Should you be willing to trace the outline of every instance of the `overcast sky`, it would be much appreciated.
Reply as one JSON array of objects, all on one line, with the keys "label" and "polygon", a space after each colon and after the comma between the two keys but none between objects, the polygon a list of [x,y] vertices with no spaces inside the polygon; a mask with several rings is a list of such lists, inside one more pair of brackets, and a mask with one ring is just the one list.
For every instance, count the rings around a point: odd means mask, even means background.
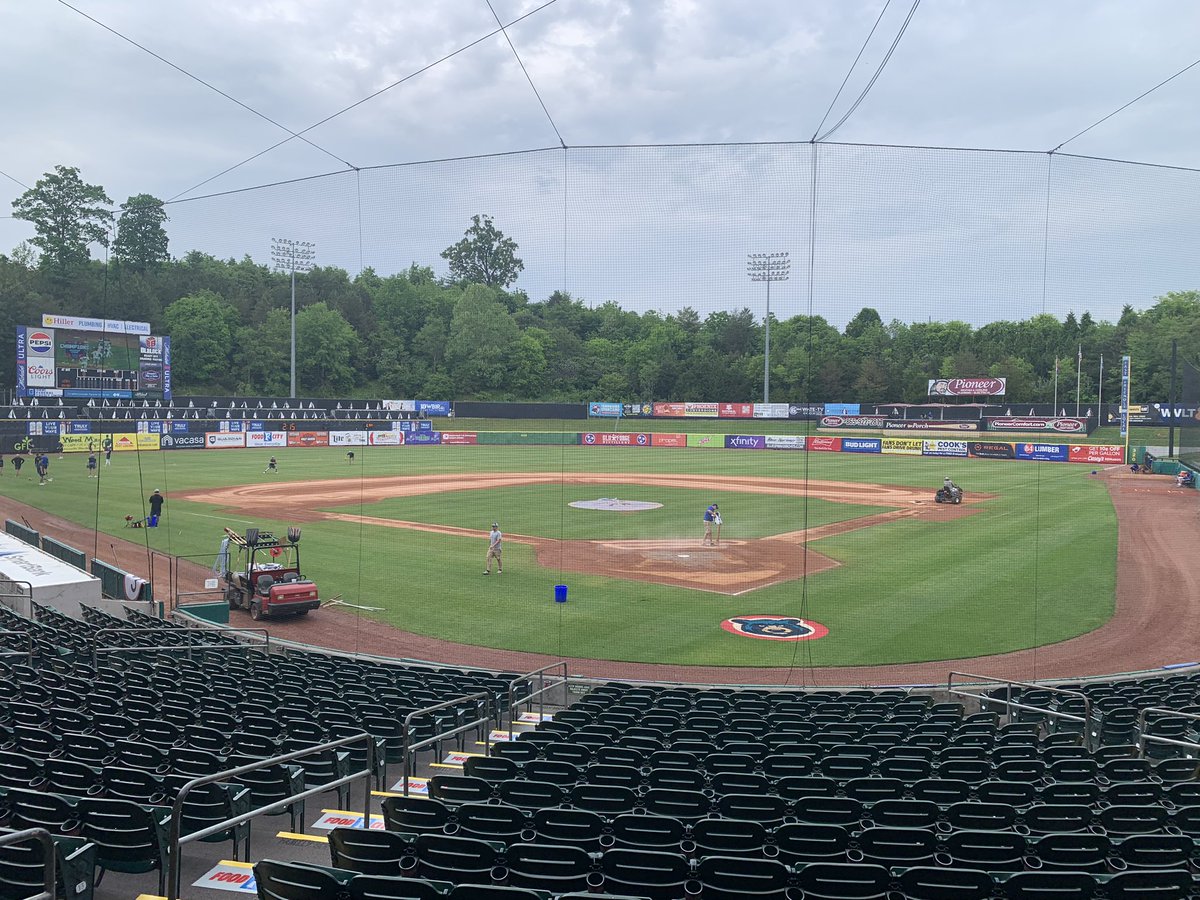
[{"label": "overcast sky", "polygon": [[[1043,155],[936,154],[834,147],[820,148],[812,297],[807,274],[812,149],[808,146],[631,151],[580,150],[344,175],[277,189],[170,205],[172,248],[265,260],[270,234],[313,238],[324,263],[394,272],[414,260],[442,268],[436,252],[461,235],[471,212],[488,212],[520,242],[527,269],[518,283],[536,299],[561,286],[594,303],[610,298],[634,308],[734,308],[762,301],[743,273],[747,250],[790,250],[794,259],[791,281],[773,293],[773,311],[782,316],[813,310],[840,324],[864,304],[901,319],[1018,317],[1087,307],[1107,318],[1166,290],[1200,288],[1200,175],[1059,159],[1052,167],[1047,289],[1042,284],[1048,150],[1196,59],[1200,6],[1191,2],[1072,2],[1027,0],[924,0],[879,81],[832,142],[1042,150]],[[289,135],[53,0],[0,3],[0,75],[6,87],[0,146],[0,210],[55,164],[74,165],[118,203],[137,193],[191,198],[347,169],[554,147],[560,142],[502,35],[493,36],[308,133],[321,150],[294,140],[199,187],[195,186]],[[884,3],[832,0],[558,0],[508,30],[566,145],[809,141]],[[290,129],[301,130],[496,29],[486,0],[422,3],[346,0],[71,0],[74,6]],[[1065,147],[1064,152],[1200,168],[1200,66]],[[894,0],[825,127],[837,121],[865,86],[912,5]],[[0,218],[0,250],[7,251],[30,233],[26,223]],[[528,0],[491,0],[504,23],[540,6]]]}]

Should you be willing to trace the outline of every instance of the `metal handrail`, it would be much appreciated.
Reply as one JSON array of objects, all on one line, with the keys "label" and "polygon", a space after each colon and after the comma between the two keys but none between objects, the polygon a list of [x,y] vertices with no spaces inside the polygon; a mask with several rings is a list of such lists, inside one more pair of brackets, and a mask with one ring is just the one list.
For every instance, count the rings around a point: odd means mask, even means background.
[{"label": "metal handrail", "polygon": [[509,718],[509,740],[513,741],[515,732],[513,721],[513,714],[515,699],[514,685],[527,681],[532,685],[532,680],[536,675],[539,680],[539,686],[537,690],[531,690],[522,702],[528,703],[531,709],[533,698],[539,698],[539,720],[544,716],[545,704],[544,695],[551,688],[545,684],[545,673],[552,669],[562,668],[562,684],[566,684],[569,677],[567,660],[555,662],[519,676],[509,682],[507,694],[507,711]]},{"label": "metal handrail", "polygon": [[[495,716],[487,716],[468,722],[415,743],[411,743],[411,726],[414,718],[479,699],[487,699],[491,708],[495,709],[495,696],[493,692],[484,690],[417,710],[406,715],[402,725],[403,747],[402,755],[403,783],[403,795],[407,797],[409,793],[409,783],[412,754],[416,751],[477,727],[481,724],[490,723]],[[485,755],[490,755],[490,739],[485,745]]]},{"label": "metal handrail", "polygon": [[[951,671],[947,681],[947,693],[953,696],[970,697],[1003,705],[1009,709],[1020,709],[1039,712],[1051,717],[1065,720],[1083,722],[1086,730],[1093,723],[1091,699],[1081,692],[1028,682],[1024,682],[995,677]],[[1020,703],[1012,700],[1012,690],[1014,686],[1048,691],[1082,699],[1084,707],[1083,716]],[[955,690],[953,684],[955,676],[972,679],[977,683],[982,682],[1006,685],[1006,698],[1002,700],[992,697],[986,697],[963,690]]]},{"label": "metal handrail", "polygon": [[1148,713],[1163,713],[1172,717],[1189,719],[1195,721],[1200,721],[1200,714],[1188,713],[1181,711],[1155,707],[1146,707],[1139,712],[1138,721],[1139,738],[1138,743],[1141,757],[1145,758],[1145,741],[1187,747],[1200,751],[1200,743],[1184,741],[1153,735],[1149,735],[1145,733],[1146,722]]},{"label": "metal handrail", "polygon": [[[13,598],[25,600],[32,604],[33,600],[33,587],[31,582],[4,578],[4,585],[23,586],[28,589],[28,593],[16,593],[0,592],[0,598]],[[26,617],[32,619],[32,610]],[[20,615],[19,610],[12,610]]]},{"label": "metal handrail", "polygon": [[36,840],[43,846],[43,889],[41,893],[31,896],[25,900],[56,900],[57,856],[53,838],[45,828],[32,828],[0,835],[0,846],[23,843],[30,840]]},{"label": "metal handrail", "polygon": [[[359,733],[289,753],[262,760],[222,772],[193,779],[181,787],[172,808],[170,822],[166,882],[167,900],[178,900],[180,884],[180,849],[183,845],[227,830],[259,816],[285,809],[297,802],[365,777],[363,828],[370,827],[370,811],[371,781],[376,762],[375,758],[374,741],[367,732]],[[184,836],[180,835],[183,805],[188,794],[194,789],[208,784],[226,781],[244,774],[297,760],[317,753],[350,745],[364,741],[367,748],[367,764],[365,769],[313,788],[307,788],[299,793],[219,822]]]},{"label": "metal handrail", "polygon": [[247,633],[262,634],[263,643],[243,642],[208,644],[178,644],[143,646],[110,645],[100,646],[100,637],[107,634],[130,633],[144,634],[153,633],[178,634],[182,632],[192,632],[192,629],[177,627],[119,627],[101,628],[92,635],[92,664],[95,668],[98,653],[137,650],[187,650],[190,657],[190,650],[208,649],[255,650],[270,653],[270,634],[266,628],[229,628],[221,630],[220,634],[239,633]]},{"label": "metal handrail", "polygon": [[21,635],[25,637],[29,645],[28,651],[12,650],[0,650],[0,656],[10,656],[25,655],[30,665],[32,665],[33,656],[36,648],[36,644],[33,635],[32,631],[8,630],[0,630],[0,635]]}]

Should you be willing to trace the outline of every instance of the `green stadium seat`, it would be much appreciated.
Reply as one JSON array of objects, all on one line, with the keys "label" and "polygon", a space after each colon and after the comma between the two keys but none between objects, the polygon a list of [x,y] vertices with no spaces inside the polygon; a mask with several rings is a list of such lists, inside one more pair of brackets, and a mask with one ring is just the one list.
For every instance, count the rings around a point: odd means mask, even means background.
[{"label": "green stadium seat", "polygon": [[743,856],[709,856],[700,860],[696,868],[695,875],[701,886],[701,895],[716,900],[744,900],[748,898],[763,898],[767,900],[785,900],[791,879],[791,874],[787,866],[777,860],[748,858]]},{"label": "green stadium seat", "polygon": [[1033,871],[1015,873],[1002,884],[1003,896],[1009,900],[1089,900],[1097,894],[1098,887],[1094,878],[1089,874],[1081,872],[1056,871],[1052,872]]},{"label": "green stadium seat", "polygon": [[892,885],[892,875],[886,867],[871,864],[818,862],[803,867],[797,870],[796,882],[803,892],[804,900],[880,900],[887,897]]},{"label": "green stadium seat", "polygon": [[145,807],[123,800],[84,798],[78,802],[82,836],[96,847],[96,864],[100,870],[97,885],[107,870],[135,874],[158,871],[158,894],[163,895],[167,852],[169,809],[157,807]]},{"label": "green stadium seat", "polygon": [[592,870],[592,861],[587,852],[578,846],[518,843],[508,847],[505,858],[509,874],[508,883],[514,886],[550,891],[555,894],[570,891],[582,891],[588,888],[588,873]]},{"label": "green stadium seat", "polygon": [[491,883],[491,873],[503,856],[503,845],[473,838],[429,833],[417,835],[414,844],[418,865],[417,871],[421,877],[458,883]]},{"label": "green stadium seat", "polygon": [[950,859],[955,867],[979,869],[991,872],[1009,872],[1022,870],[1025,865],[1025,858],[1028,850],[1025,836],[1014,831],[987,831],[957,830],[943,836],[942,850]]},{"label": "green stadium seat", "polygon": [[1030,850],[1031,856],[1039,860],[1045,870],[1088,872],[1108,872],[1108,860],[1113,852],[1112,840],[1106,835],[1084,832],[1080,833],[1053,833],[1042,836],[1033,843]]},{"label": "green stadium seat", "polygon": [[986,871],[968,868],[944,868],[921,866],[907,869],[899,874],[898,883],[905,900],[986,900],[992,896],[995,889],[992,879]]},{"label": "green stadium seat", "polygon": [[688,834],[688,827],[683,821],[669,816],[650,814],[623,814],[612,819],[610,825],[611,836],[616,846],[637,849],[677,852]]},{"label": "green stadium seat", "polygon": [[601,857],[600,870],[604,877],[603,887],[607,892],[647,898],[651,900],[675,900],[682,895],[685,882],[689,880],[690,870],[688,860],[680,854],[617,847],[606,851]]},{"label": "green stadium seat", "polygon": [[[54,835],[53,839],[56,858],[56,895],[63,900],[92,900],[94,889],[94,877],[96,865],[96,847],[83,838]],[[39,893],[43,886],[44,848],[37,840],[0,847],[0,900],[21,900]]]},{"label": "green stadium seat", "polygon": [[398,876],[405,870],[411,870],[417,866],[413,835],[383,830],[341,827],[330,830],[328,837],[332,867],[369,875]]},{"label": "green stadium seat", "polygon": [[446,829],[447,833],[454,833],[471,838],[508,843],[521,839],[529,832],[531,826],[527,811],[505,804],[471,803],[459,806],[456,811],[455,823]]},{"label": "green stadium seat", "polygon": [[578,846],[589,852],[598,852],[601,847],[601,839],[606,833],[608,827],[607,820],[600,815],[582,810],[566,808],[541,809],[534,813],[531,821],[538,843],[558,843]]}]

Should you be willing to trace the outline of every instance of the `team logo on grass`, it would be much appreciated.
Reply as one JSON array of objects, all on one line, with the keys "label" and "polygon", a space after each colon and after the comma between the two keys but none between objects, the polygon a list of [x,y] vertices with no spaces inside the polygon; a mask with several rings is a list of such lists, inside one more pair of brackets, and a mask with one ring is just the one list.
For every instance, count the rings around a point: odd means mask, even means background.
[{"label": "team logo on grass", "polygon": [[788,616],[750,615],[731,618],[721,622],[721,628],[730,633],[753,638],[786,641],[808,640],[821,638],[828,634],[828,628],[816,622]]}]

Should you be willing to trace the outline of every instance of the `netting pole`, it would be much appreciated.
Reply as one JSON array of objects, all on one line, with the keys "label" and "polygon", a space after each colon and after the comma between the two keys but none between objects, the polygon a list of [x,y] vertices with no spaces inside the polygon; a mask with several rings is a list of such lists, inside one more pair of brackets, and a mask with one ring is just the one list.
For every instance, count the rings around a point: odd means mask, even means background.
[{"label": "netting pole", "polygon": [[1170,379],[1168,396],[1169,434],[1168,457],[1172,459],[1175,455],[1175,435],[1178,399],[1177,398],[1177,383],[1176,379],[1177,365],[1177,338],[1172,338]]}]

